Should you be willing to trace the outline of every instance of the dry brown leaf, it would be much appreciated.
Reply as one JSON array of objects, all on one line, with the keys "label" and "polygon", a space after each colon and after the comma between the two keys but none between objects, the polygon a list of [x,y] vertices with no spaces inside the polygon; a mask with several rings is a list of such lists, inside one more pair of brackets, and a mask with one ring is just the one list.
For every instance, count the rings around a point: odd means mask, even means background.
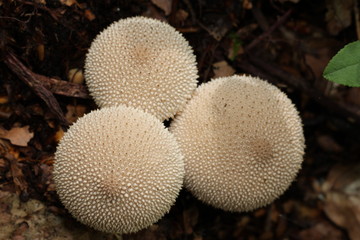
[{"label": "dry brown leaf", "polygon": [[233,68],[225,61],[221,61],[213,64],[214,77],[216,78],[219,77],[224,77],[231,76],[236,72],[234,68]]},{"label": "dry brown leaf", "polygon": [[244,9],[249,10],[253,8],[253,5],[251,1],[249,0],[243,0],[243,4],[242,4]]},{"label": "dry brown leaf", "polygon": [[78,4],[76,0],[60,0],[61,3],[68,6],[71,6],[75,4]]},{"label": "dry brown leaf", "polygon": [[326,181],[322,186],[322,190],[326,197],[324,209],[329,218],[337,225],[347,230],[351,240],[360,240],[360,164],[355,165],[341,166],[334,166],[329,175]]},{"label": "dry brown leaf", "polygon": [[0,158],[0,172],[3,168],[4,169],[8,167],[8,161],[7,163],[6,159],[2,158]]},{"label": "dry brown leaf", "polygon": [[10,167],[10,174],[11,174],[16,191],[18,194],[23,191],[27,189],[28,185],[26,181],[21,168],[19,164],[19,152],[10,151],[5,154],[5,158],[9,161]]},{"label": "dry brown leaf", "polygon": [[172,0],[151,0],[151,2],[164,11],[165,15],[168,16],[171,12],[172,4]]},{"label": "dry brown leaf", "polygon": [[265,208],[261,208],[256,210],[253,212],[253,215],[257,218],[265,216],[265,215],[267,212]]},{"label": "dry brown leaf", "polygon": [[160,230],[158,225],[156,224],[154,224],[149,227],[135,233],[125,234],[119,239],[126,240],[165,240],[167,239],[163,232]]},{"label": "dry brown leaf", "polygon": [[162,21],[167,22],[167,20],[162,13],[159,12],[161,11],[152,4],[149,4],[146,10],[143,14],[143,16],[156,19]]},{"label": "dry brown leaf", "polygon": [[214,21],[212,21],[201,23],[198,24],[211,35],[215,40],[220,41],[227,33],[232,27],[232,24],[230,20],[229,22],[229,19],[219,17],[221,18],[217,18],[211,19]]},{"label": "dry brown leaf", "polygon": [[183,211],[183,218],[184,230],[186,234],[192,234],[194,226],[198,223],[199,212],[197,207],[194,206],[190,208]]},{"label": "dry brown leaf", "polygon": [[0,136],[1,138],[10,140],[10,142],[14,145],[20,146],[22,147],[26,147],[29,141],[33,138],[34,135],[35,134],[29,131],[29,126],[25,126],[23,127],[14,127],[8,131],[3,129],[0,132]]},{"label": "dry brown leaf", "polygon": [[21,202],[18,196],[8,192],[0,191],[0,239],[10,239],[14,240],[25,239],[52,239],[61,240],[84,239],[92,240],[97,239],[114,239],[111,234],[101,233],[80,224],[73,219],[68,219],[50,212],[48,207],[40,201],[32,199],[26,202]]},{"label": "dry brown leaf", "polygon": [[282,3],[287,2],[297,3],[301,0],[276,0]]},{"label": "dry brown leaf", "polygon": [[78,118],[83,116],[87,110],[85,106],[81,105],[72,105],[68,104],[66,108],[67,108],[67,112],[65,116],[66,120],[70,123],[71,123],[75,122]]},{"label": "dry brown leaf", "polygon": [[299,239],[304,240],[340,240],[344,239],[341,231],[333,226],[329,223],[325,222],[320,222],[310,228],[303,230],[299,233]]},{"label": "dry brown leaf", "polygon": [[96,17],[91,10],[87,9],[84,11],[85,18],[86,17],[89,21],[93,21]]},{"label": "dry brown leaf", "polygon": [[336,35],[341,31],[349,26],[350,26],[352,19],[352,13],[354,2],[353,0],[344,0],[340,1],[336,0],[327,0],[326,2],[327,12],[325,18],[327,25],[328,32],[333,35]]},{"label": "dry brown leaf", "polygon": [[301,219],[317,219],[322,213],[318,208],[310,207],[300,202],[296,202],[296,210]]},{"label": "dry brown leaf", "polygon": [[38,60],[39,59],[41,61],[43,61],[45,57],[45,48],[44,44],[39,44],[37,47]]},{"label": "dry brown leaf", "polygon": [[357,88],[353,87],[355,88],[350,88],[347,94],[346,98],[347,102],[360,106],[360,88]]},{"label": "dry brown leaf", "polygon": [[69,81],[74,83],[81,84],[84,82],[84,75],[82,70],[77,68],[72,68],[74,69],[70,69],[68,73],[68,79]]},{"label": "dry brown leaf", "polygon": [[58,143],[62,138],[64,136],[64,132],[63,129],[60,128],[55,134],[54,136],[54,140]]},{"label": "dry brown leaf", "polygon": [[329,62],[329,61],[331,58],[331,54],[328,48],[321,48],[319,49],[313,48],[316,49],[316,55],[314,54],[306,54],[305,57],[306,64],[310,67],[316,78],[318,79],[322,78],[322,75],[325,68]]},{"label": "dry brown leaf", "polygon": [[188,18],[189,14],[188,12],[182,9],[180,9],[176,12],[175,17],[176,15],[176,20],[179,22],[183,22]]},{"label": "dry brown leaf", "polygon": [[183,28],[177,28],[178,31],[182,33],[194,33],[199,31],[201,29],[197,27],[185,27]]},{"label": "dry brown leaf", "polygon": [[319,208],[315,207],[311,207],[307,205],[300,201],[289,200],[283,204],[283,208],[285,213],[289,214],[293,212],[296,212],[296,215],[301,219],[310,220],[319,219],[319,217],[323,214],[321,210]]},{"label": "dry brown leaf", "polygon": [[194,240],[203,240],[203,237],[201,236],[194,236]]},{"label": "dry brown leaf", "polygon": [[0,104],[5,104],[9,102],[9,100],[8,96],[0,96]]},{"label": "dry brown leaf", "polygon": [[318,137],[317,136],[317,141],[320,147],[325,151],[329,152],[333,152],[337,153],[343,151],[343,147],[338,144],[331,136],[327,135],[322,135]]}]

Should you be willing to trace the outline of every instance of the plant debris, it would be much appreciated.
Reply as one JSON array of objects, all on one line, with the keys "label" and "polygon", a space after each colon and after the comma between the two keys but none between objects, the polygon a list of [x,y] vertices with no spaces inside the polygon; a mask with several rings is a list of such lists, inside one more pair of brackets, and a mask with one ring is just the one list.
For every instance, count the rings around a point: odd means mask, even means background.
[{"label": "plant debris", "polygon": [[339,1],[274,0],[180,1],[145,0],[97,1],[68,0],[0,1],[0,214],[0,239],[119,239],[119,236],[97,232],[76,222],[59,201],[52,178],[52,171],[57,144],[70,124],[97,107],[89,95],[84,81],[83,70],[86,54],[94,37],[113,22],[123,18],[140,15],[160,19],[167,22],[183,34],[193,48],[197,58],[200,85],[214,77],[236,74],[251,74],[266,79],[286,92],[299,110],[303,122],[306,141],[306,153],[303,165],[296,180],[281,197],[268,206],[246,213],[231,213],[212,208],[195,199],[188,191],[182,190],[175,204],[167,215],[157,223],[140,232],[124,235],[121,239],[175,239],[202,240],[241,239],[248,240],[295,239],[358,240],[360,235],[359,165],[360,147],[360,101],[358,88],[345,87],[323,79],[322,73],[330,58],[345,45],[360,39],[359,1],[353,0]]}]

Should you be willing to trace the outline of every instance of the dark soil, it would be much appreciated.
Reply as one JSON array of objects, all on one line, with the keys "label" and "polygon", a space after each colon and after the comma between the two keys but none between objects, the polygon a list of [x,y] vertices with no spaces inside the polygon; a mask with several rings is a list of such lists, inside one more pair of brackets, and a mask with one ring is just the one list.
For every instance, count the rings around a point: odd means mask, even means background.
[{"label": "dark soil", "polygon": [[[77,69],[81,77],[87,50],[95,36],[112,22],[126,17],[142,15],[166,21],[180,31],[190,43],[197,57],[200,84],[214,77],[236,74],[250,74],[266,79],[281,88],[291,98],[298,109],[303,121],[307,147],[303,167],[296,180],[284,194],[269,206],[247,213],[230,213],[207,206],[197,200],[184,189],[170,212],[155,225],[138,233],[123,236],[124,239],[185,239],[189,240],[242,239],[328,239],[360,239],[356,232],[360,227],[360,190],[349,192],[349,184],[359,182],[360,176],[347,173],[359,168],[360,144],[360,89],[336,85],[323,79],[322,71],[332,56],[347,43],[357,40],[360,36],[359,14],[355,5],[358,1],[262,0],[226,0],[222,1],[206,0],[168,0],[173,4],[167,11],[162,1],[128,0],[81,1],[71,0],[37,0],[31,1],[13,0],[0,0],[0,191],[0,219],[5,213],[9,222],[13,221],[10,214],[11,202],[6,202],[4,193],[14,193],[22,205],[34,198],[46,206],[44,214],[50,213],[64,220],[68,233],[68,239],[115,239],[113,235],[101,235],[74,221],[61,204],[56,194],[52,178],[52,167],[57,143],[70,124],[84,114],[96,108],[83,83],[77,83],[69,74],[70,69]],[[20,219],[3,239],[63,239],[54,237],[48,227],[41,238],[33,238],[27,234],[31,224],[23,225],[24,219]],[[71,232],[71,228],[83,229],[81,238]],[[6,220],[0,220],[0,229],[6,225]],[[339,171],[335,179],[329,173]]]}]

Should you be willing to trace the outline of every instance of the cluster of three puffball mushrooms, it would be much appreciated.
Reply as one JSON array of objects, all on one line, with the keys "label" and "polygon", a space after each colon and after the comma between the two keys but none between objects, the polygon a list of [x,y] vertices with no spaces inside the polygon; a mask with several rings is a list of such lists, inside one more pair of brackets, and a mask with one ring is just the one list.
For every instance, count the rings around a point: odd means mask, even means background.
[{"label": "cluster of three puffball mushrooms", "polygon": [[[100,108],[80,118],[69,129],[61,140],[55,155],[54,178],[57,192],[62,203],[77,220],[97,230],[119,234],[135,232],[145,228],[158,221],[173,205],[183,185],[197,198],[205,203],[224,210],[239,212],[252,210],[268,204],[284,192],[292,182],[301,166],[304,152],[304,139],[301,121],[297,111],[287,96],[276,87],[258,78],[247,76],[234,76],[214,79],[197,87],[197,75],[196,60],[191,48],[182,35],[169,25],[160,21],[143,17],[132,17],[115,22],[99,34],[93,42],[86,57],[85,76],[90,93]],[[163,120],[173,118],[168,130],[163,124]]]}]

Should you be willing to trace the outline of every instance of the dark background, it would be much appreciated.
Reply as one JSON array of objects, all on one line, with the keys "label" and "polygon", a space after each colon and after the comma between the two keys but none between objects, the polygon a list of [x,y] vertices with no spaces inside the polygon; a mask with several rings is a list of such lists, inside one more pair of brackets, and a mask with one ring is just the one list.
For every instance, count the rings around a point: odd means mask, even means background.
[{"label": "dark background", "polygon": [[[197,58],[200,84],[214,77],[231,75],[235,73],[256,75],[273,83],[287,93],[297,107],[303,121],[307,147],[303,167],[294,183],[281,197],[269,206],[247,213],[229,213],[204,205],[183,189],[172,211],[151,227],[136,234],[124,235],[122,239],[182,239],[193,240],[234,239],[264,240],[277,239],[348,239],[355,240],[360,239],[360,143],[360,90],[331,83],[322,78],[322,71],[332,56],[345,45],[360,38],[360,29],[358,0],[332,0],[322,1],[300,0],[227,0],[221,1],[211,0],[95,1],[57,0],[20,1],[0,0],[0,220],[0,239],[117,239],[113,235],[98,233],[74,221],[58,200],[51,175],[56,145],[69,124],[96,107],[90,98],[82,80],[82,71],[87,50],[95,36],[113,21],[130,16],[142,15],[166,21],[183,34],[193,48]],[[76,78],[68,72],[77,72]]]}]

